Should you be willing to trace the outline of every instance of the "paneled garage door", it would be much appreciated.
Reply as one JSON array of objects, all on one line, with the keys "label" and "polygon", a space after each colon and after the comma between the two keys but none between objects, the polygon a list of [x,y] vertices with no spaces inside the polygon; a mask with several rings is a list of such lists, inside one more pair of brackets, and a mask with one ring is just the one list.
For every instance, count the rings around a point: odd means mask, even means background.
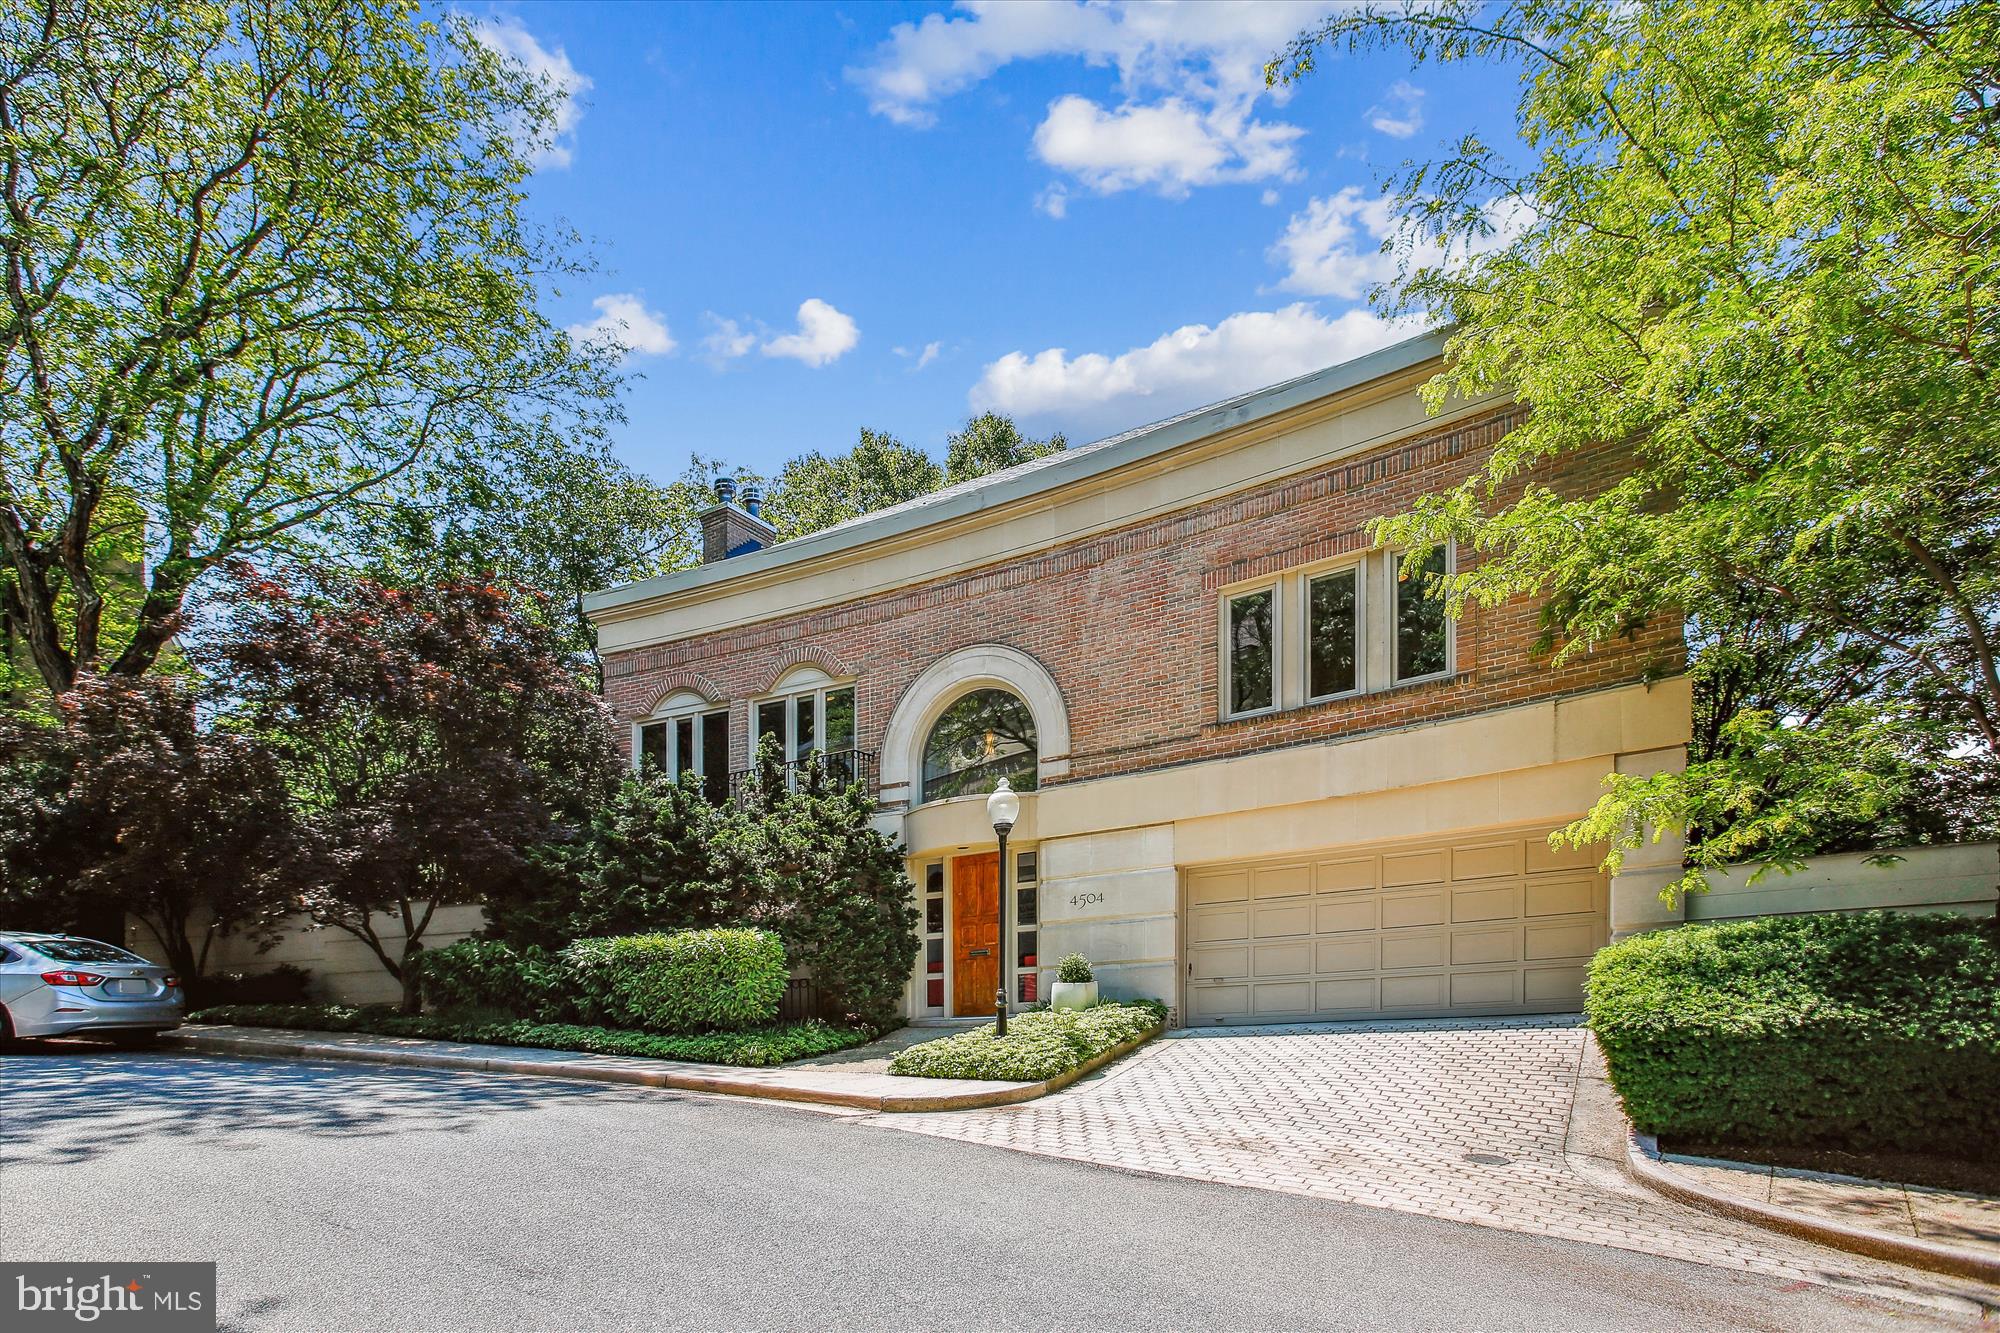
[{"label": "paneled garage door", "polygon": [[1608,940],[1608,890],[1593,853],[1553,852],[1541,830],[1476,836],[1419,846],[1339,848],[1304,857],[1185,870],[1186,1009],[1191,1023],[1573,1011],[1581,1007],[1583,974],[1593,952]]}]

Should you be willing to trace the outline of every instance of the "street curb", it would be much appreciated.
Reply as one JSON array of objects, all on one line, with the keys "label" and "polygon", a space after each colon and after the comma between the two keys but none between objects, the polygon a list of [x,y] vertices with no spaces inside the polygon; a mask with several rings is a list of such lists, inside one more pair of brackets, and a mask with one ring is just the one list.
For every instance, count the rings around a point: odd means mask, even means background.
[{"label": "street curb", "polygon": [[[300,1038],[224,1036],[183,1028],[160,1035],[161,1045],[210,1054],[273,1058],[327,1059],[462,1072],[494,1072],[578,1081],[613,1083],[895,1113],[975,1109],[1022,1103],[1059,1091],[1160,1035],[1163,1025],[1123,1043],[1052,1079],[972,1092],[923,1094],[882,1094],[786,1085],[728,1075],[687,1072],[651,1065],[567,1064],[544,1060],[523,1060],[411,1050],[379,1050]],[[945,1085],[953,1080],[931,1080]]]},{"label": "street curb", "polygon": [[1733,1195],[1674,1175],[1662,1163],[1656,1137],[1633,1130],[1627,1135],[1626,1172],[1640,1184],[1676,1201],[1820,1244],[1939,1273],[2000,1285],[2000,1259],[1917,1237],[1903,1237],[1860,1228]]}]

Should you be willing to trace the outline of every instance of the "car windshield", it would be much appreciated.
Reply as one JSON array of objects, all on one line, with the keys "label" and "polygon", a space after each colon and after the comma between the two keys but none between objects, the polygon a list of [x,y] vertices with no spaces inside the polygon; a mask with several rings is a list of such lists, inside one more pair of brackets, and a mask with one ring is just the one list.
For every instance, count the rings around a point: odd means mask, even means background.
[{"label": "car windshield", "polygon": [[99,941],[83,939],[39,940],[24,945],[44,957],[55,961],[74,963],[143,963],[147,960],[119,948]]}]

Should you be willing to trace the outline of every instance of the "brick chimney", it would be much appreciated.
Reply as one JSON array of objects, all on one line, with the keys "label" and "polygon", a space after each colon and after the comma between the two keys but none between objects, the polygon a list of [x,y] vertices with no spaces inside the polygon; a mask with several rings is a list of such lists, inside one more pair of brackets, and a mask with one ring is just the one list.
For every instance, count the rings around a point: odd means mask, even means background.
[{"label": "brick chimney", "polygon": [[761,516],[761,488],[753,484],[742,487],[743,504],[736,503],[738,487],[736,479],[719,477],[713,482],[717,503],[701,513],[704,563],[712,563],[766,547],[775,541],[775,528]]}]

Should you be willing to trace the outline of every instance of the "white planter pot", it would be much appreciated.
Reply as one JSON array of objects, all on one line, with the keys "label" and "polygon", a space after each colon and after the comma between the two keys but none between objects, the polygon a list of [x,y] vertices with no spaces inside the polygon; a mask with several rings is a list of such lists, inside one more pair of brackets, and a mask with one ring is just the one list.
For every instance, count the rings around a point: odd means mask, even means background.
[{"label": "white planter pot", "polygon": [[1094,980],[1087,982],[1054,982],[1051,993],[1051,1003],[1053,1009],[1083,1009],[1096,1004],[1098,999],[1098,983]]}]

